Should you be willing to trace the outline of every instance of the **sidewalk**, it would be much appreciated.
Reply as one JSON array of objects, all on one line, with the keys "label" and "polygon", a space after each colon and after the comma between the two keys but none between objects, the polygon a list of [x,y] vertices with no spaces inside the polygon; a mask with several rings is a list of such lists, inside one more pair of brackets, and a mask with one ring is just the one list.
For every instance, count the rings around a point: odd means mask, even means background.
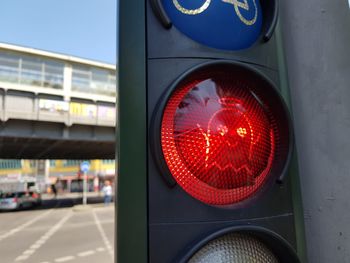
[{"label": "sidewalk", "polygon": [[[57,199],[70,199],[82,198],[82,193],[59,193],[56,198]],[[103,197],[103,195],[102,193],[94,192],[89,192],[88,194],[87,192],[87,197],[90,198],[99,197]],[[45,193],[46,194],[42,194],[42,200],[50,200],[54,198],[54,196],[53,194],[49,194]]]}]

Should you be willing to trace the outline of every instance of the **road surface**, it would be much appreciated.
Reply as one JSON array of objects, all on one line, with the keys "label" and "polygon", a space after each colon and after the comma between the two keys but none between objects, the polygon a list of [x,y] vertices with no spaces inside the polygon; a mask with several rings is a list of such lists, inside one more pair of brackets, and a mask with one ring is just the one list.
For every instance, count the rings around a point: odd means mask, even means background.
[{"label": "road surface", "polygon": [[24,211],[0,213],[0,263],[58,263],[62,262],[75,263],[113,263],[114,232],[114,209],[113,205],[106,207],[102,205],[90,205],[91,209],[77,209],[69,206],[74,203],[66,200],[54,200],[45,204],[43,209],[28,210]]}]

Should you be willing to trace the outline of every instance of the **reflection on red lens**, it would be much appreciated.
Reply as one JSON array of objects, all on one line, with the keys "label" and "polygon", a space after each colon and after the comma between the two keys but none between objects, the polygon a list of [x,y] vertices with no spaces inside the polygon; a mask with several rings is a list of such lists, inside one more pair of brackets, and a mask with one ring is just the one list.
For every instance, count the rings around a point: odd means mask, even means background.
[{"label": "reflection on red lens", "polygon": [[200,77],[189,79],[175,90],[167,104],[163,115],[161,131],[161,144],[165,160],[171,173],[179,185],[189,194],[205,203],[216,205],[234,204],[251,196],[263,186],[269,176],[275,151],[275,130],[271,120],[271,115],[250,88],[248,84],[240,80],[230,72],[216,71],[209,73],[211,77]]}]

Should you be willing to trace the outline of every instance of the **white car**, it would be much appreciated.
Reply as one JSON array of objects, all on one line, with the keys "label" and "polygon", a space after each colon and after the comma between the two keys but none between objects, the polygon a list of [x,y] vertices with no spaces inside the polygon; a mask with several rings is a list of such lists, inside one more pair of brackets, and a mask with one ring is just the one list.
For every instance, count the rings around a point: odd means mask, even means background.
[{"label": "white car", "polygon": [[41,196],[39,193],[33,192],[13,192],[11,193],[4,193],[0,194],[0,210],[13,210],[32,207],[36,206],[41,204]]}]

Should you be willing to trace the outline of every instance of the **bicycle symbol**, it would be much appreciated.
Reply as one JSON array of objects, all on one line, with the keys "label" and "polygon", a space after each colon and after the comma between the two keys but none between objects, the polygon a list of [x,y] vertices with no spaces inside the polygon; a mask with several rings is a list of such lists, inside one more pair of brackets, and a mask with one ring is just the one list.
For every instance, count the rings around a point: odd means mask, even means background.
[{"label": "bicycle symbol", "polygon": [[[220,0],[223,2],[228,4],[232,4],[234,7],[236,14],[243,23],[249,26],[254,25],[257,20],[258,14],[258,10],[256,2],[256,0],[251,0],[253,3],[255,11],[254,17],[252,19],[248,19],[243,16],[241,12],[241,8],[247,11],[249,11],[251,7],[250,6],[248,2],[249,0]],[[173,0],[173,3],[177,9],[178,10],[182,13],[188,15],[197,15],[205,11],[210,5],[212,0],[205,0],[204,4],[198,8],[194,9],[187,9],[182,6],[181,5],[178,0]]]}]

